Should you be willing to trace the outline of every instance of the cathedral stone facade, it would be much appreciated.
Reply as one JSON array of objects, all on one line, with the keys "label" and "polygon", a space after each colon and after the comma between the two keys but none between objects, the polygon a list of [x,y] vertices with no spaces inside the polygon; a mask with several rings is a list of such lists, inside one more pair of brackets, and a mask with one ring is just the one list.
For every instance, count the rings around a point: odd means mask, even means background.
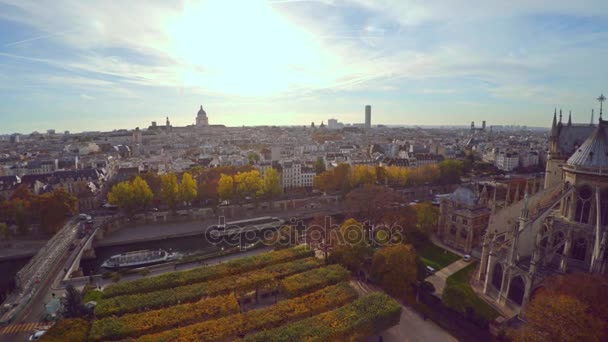
[{"label": "cathedral stone facade", "polygon": [[493,214],[482,243],[482,256],[477,279],[483,288],[483,293],[486,298],[519,313],[523,312],[535,290],[543,286],[544,279],[553,274],[576,272],[607,273],[608,254],[607,250],[608,228],[608,121],[603,120],[600,99],[600,118],[596,124],[575,125],[569,117],[568,124],[562,124],[555,113],[551,132],[549,157],[547,161],[545,189],[530,196],[527,190],[523,199]]}]

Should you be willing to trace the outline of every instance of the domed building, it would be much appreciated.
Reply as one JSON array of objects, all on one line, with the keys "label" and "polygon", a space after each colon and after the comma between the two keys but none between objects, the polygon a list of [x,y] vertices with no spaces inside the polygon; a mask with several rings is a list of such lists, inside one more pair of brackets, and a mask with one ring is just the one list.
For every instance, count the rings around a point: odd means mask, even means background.
[{"label": "domed building", "polygon": [[[535,290],[542,287],[544,279],[553,274],[577,272],[587,272],[607,275],[608,254],[607,250],[608,228],[608,121],[602,120],[601,95],[600,99],[600,118],[597,125],[593,125],[591,133],[580,143],[561,141],[562,146],[573,146],[570,156],[563,155],[566,149],[557,150],[556,134],[559,134],[559,127],[554,116],[551,142],[554,152],[558,152],[565,162],[545,189],[531,196],[526,193],[524,199],[492,215],[483,242],[482,254],[478,277],[479,285],[487,299],[495,301],[502,307],[517,313],[523,312]],[[580,139],[580,132],[584,129],[577,129],[577,134],[571,134],[572,139]],[[556,166],[548,161],[547,168]],[[573,127],[569,119],[568,126]]]},{"label": "domed building", "polygon": [[204,127],[209,126],[208,118],[206,113],[201,105],[199,110],[197,114],[196,121],[196,127]]}]

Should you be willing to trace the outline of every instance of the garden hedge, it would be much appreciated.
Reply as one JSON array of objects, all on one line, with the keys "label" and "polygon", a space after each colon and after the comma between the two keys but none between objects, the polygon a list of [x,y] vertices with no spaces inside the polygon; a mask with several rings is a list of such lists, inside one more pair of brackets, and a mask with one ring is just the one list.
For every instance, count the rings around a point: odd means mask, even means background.
[{"label": "garden hedge", "polygon": [[321,266],[321,261],[313,257],[270,266],[257,270],[238,275],[230,276],[207,282],[198,283],[158,291],[120,296],[102,300],[94,310],[97,317],[106,317],[112,315],[122,315],[127,313],[138,312],[161,308],[179,304],[197,301],[204,297],[222,295],[233,291],[240,292],[251,291],[278,283],[278,279],[315,268]]},{"label": "garden hedge", "polygon": [[75,319],[66,319],[59,321],[52,326],[38,341],[43,342],[79,342],[86,341],[89,331],[90,323],[83,319],[77,318]]},{"label": "garden hedge", "polygon": [[357,296],[357,292],[346,283],[340,283],[304,296],[279,302],[272,306],[225,317],[157,334],[142,336],[134,341],[140,342],[173,341],[207,341],[211,342],[232,340],[244,336],[249,333],[273,328],[292,321],[304,318],[339,307],[354,300]]},{"label": "garden hedge", "polygon": [[107,317],[93,322],[89,335],[89,341],[105,341],[123,339],[130,337],[137,337],[142,335],[155,333],[229,315],[239,313],[239,306],[237,300],[234,294],[228,295],[206,298],[194,303],[183,304],[161,309],[149,311],[141,313],[129,314],[119,317],[113,316]]},{"label": "garden hedge", "polygon": [[137,293],[138,294],[155,291],[196,283],[208,281],[253,270],[264,267],[303,258],[310,257],[314,255],[313,251],[303,246],[298,246],[293,248],[285,249],[243,258],[234,259],[218,265],[197,268],[192,270],[166,273],[161,275],[148,278],[144,278],[132,281],[119,283],[108,286],[103,292],[105,298],[110,298],[118,296]]},{"label": "garden hedge", "polygon": [[347,280],[350,276],[350,272],[340,265],[329,265],[331,266],[315,269],[287,277],[281,281],[280,290],[283,295],[290,298],[299,296],[304,293],[308,293],[322,288],[331,285]]},{"label": "garden hedge", "polygon": [[399,323],[401,312],[401,305],[389,296],[383,293],[376,292],[361,298],[343,307],[309,318],[243,338],[245,342],[282,342],[305,341],[309,342],[322,341],[359,341]]}]

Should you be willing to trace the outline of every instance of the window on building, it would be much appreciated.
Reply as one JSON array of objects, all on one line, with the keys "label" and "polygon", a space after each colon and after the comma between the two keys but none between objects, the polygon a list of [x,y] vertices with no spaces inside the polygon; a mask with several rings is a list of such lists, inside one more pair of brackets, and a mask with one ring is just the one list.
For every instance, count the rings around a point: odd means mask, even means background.
[{"label": "window on building", "polygon": [[467,238],[468,234],[469,233],[465,230],[463,228],[460,232],[460,237],[464,239],[465,238]]}]

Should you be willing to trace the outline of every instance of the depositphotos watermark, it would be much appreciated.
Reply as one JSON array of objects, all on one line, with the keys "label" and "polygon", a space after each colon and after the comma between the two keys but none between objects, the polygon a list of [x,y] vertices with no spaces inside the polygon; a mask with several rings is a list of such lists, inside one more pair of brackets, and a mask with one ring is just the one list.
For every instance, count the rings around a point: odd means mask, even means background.
[{"label": "depositphotos watermark", "polygon": [[403,242],[403,230],[398,224],[388,225],[384,224],[373,225],[366,220],[362,223],[345,226],[333,223],[332,216],[325,216],[321,225],[317,221],[306,225],[303,220],[291,219],[287,221],[276,218],[263,218],[231,222],[226,222],[226,217],[220,216],[218,220],[218,224],[207,227],[204,236],[205,241],[214,244],[233,247],[237,246],[244,250],[261,243],[267,246],[289,246],[304,244],[313,246],[328,245],[357,245],[365,243],[378,246]]}]

